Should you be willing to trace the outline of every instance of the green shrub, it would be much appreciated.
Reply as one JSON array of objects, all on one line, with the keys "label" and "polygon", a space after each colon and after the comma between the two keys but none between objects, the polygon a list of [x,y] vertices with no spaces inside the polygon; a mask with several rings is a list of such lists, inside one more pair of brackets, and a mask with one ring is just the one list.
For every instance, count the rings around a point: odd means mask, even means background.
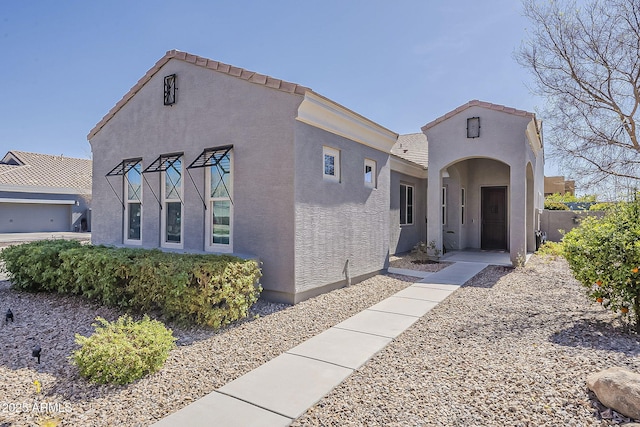
[{"label": "green shrub", "polygon": [[8,277],[14,287],[21,290],[34,291],[46,290],[52,291],[57,289],[59,270],[62,262],[59,256],[61,251],[82,247],[81,242],[70,240],[41,240],[7,247],[2,250],[0,257],[5,263],[4,269],[8,272]]},{"label": "green shrub", "polygon": [[536,254],[547,257],[551,257],[555,259],[555,258],[563,256],[564,246],[562,242],[558,243],[558,242],[547,241],[540,246],[540,247],[536,252]]},{"label": "green shrub", "polygon": [[76,334],[76,341],[81,347],[73,353],[72,361],[79,369],[81,375],[96,383],[127,384],[154,372],[160,369],[166,360],[171,349],[175,348],[175,340],[171,330],[167,329],[160,321],[150,320],[146,314],[141,321],[135,322],[127,315],[121,317],[115,322],[111,323],[100,317],[96,318],[98,323],[94,323],[95,333],[89,337]]},{"label": "green shrub", "polygon": [[6,267],[15,286],[20,289],[39,290],[54,290],[61,293],[81,295],[103,304],[142,312],[159,311],[168,319],[211,326],[216,328],[247,316],[250,308],[257,300],[261,291],[258,281],[262,274],[256,260],[244,260],[232,256],[165,253],[158,250],[128,249],[76,244],[67,246],[56,240],[35,245],[29,244],[13,247],[9,251],[0,253],[0,259],[6,259]]},{"label": "green shrub", "polygon": [[605,202],[599,202],[601,203],[596,203],[590,206],[589,209],[591,211],[607,211],[613,209],[611,208],[615,208],[616,204],[615,203]]},{"label": "green shrub", "polygon": [[640,202],[636,200],[632,203],[619,204],[600,219],[590,217],[583,220],[580,226],[567,233],[564,238],[565,254],[574,275],[586,288],[589,297],[615,312],[619,311],[624,314],[635,315],[636,331],[640,332]]},{"label": "green shrub", "polygon": [[552,201],[548,200],[545,200],[544,205],[544,209],[551,210],[570,210],[568,206],[561,202]]}]

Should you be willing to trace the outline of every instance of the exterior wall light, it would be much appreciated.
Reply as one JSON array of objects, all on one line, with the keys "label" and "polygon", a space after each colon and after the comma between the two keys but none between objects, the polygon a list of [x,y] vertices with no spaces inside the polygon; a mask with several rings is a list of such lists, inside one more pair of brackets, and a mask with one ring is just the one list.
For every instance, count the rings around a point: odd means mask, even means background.
[{"label": "exterior wall light", "polygon": [[11,310],[12,309],[8,309],[6,313],[5,319],[5,323],[9,324],[8,323],[10,319],[11,322],[14,322],[14,316]]}]

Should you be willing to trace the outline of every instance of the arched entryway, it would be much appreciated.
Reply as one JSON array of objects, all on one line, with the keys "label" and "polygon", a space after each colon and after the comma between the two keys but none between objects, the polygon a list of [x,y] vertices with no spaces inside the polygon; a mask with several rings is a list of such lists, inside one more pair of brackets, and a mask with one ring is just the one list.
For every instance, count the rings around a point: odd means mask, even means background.
[{"label": "arched entryway", "polygon": [[[489,158],[475,157],[457,161],[441,169],[438,217],[441,227],[442,244],[445,251],[470,249],[499,250],[508,251],[510,244],[510,203],[510,166],[500,161]],[[430,204],[435,200],[430,197]],[[430,209],[430,214],[436,209]]]}]

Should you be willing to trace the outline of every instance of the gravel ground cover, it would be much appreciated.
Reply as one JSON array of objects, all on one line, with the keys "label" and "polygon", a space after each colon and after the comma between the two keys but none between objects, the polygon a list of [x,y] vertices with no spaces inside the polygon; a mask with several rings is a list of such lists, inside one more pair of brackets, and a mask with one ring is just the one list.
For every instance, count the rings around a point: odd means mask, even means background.
[{"label": "gravel ground cover", "polygon": [[[611,366],[624,366],[640,372],[640,345],[637,335],[624,334],[619,319],[588,301],[563,260],[552,261],[534,256],[525,268],[515,270],[490,266],[416,323],[293,424],[327,426],[431,426],[607,426],[611,421],[598,419],[585,384],[587,374]],[[412,284],[413,278],[381,274],[359,284],[317,297],[294,306],[261,302],[254,307],[251,319],[216,332],[201,328],[183,328],[170,324],[178,341],[162,371],[127,386],[99,386],[84,381],[67,359],[75,347],[74,333],[89,335],[96,315],[112,321],[122,313],[72,297],[48,294],[32,294],[11,290],[8,282],[0,282],[0,315],[10,306],[15,315],[15,323],[0,323],[0,427],[32,426],[54,417],[64,426],[147,426],[343,320]],[[37,342],[43,347],[41,365],[31,356],[31,347]]]},{"label": "gravel ground cover", "polygon": [[408,269],[426,272],[436,272],[441,270],[452,264],[452,263],[444,261],[440,262],[423,263],[419,261],[417,257],[411,253],[408,253],[397,256],[393,255],[390,256],[390,267]]},{"label": "gravel ground cover", "polygon": [[[77,369],[69,363],[68,357],[76,347],[73,334],[90,335],[93,331],[92,324],[97,315],[113,321],[122,313],[92,304],[80,298],[51,294],[17,292],[11,289],[8,281],[0,282],[0,427],[34,426],[53,418],[63,426],[147,426],[265,363],[276,356],[412,284],[412,279],[401,276],[378,275],[361,283],[320,296],[293,306],[259,301],[253,308],[250,319],[218,331],[202,328],[184,328],[168,323],[178,340],[165,365],[159,372],[127,386],[94,385],[79,377]],[[31,349],[37,342],[42,348],[41,365],[31,356]],[[15,314],[15,322],[4,323],[4,314],[9,307]]]},{"label": "gravel ground cover", "polygon": [[441,303],[296,421],[293,426],[602,426],[614,424],[613,420],[601,419],[585,383],[587,374],[613,366],[621,366],[640,372],[640,343],[637,335],[625,334],[620,319],[585,297],[580,286],[572,277],[565,261],[534,256],[525,268],[513,270],[500,267],[489,267]]}]

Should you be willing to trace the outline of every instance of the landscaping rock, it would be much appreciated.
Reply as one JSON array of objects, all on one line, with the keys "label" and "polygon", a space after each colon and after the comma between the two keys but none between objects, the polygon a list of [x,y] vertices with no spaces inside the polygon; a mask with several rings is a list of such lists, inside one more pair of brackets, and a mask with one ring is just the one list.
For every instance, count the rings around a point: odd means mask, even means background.
[{"label": "landscaping rock", "polygon": [[624,415],[633,419],[640,419],[640,374],[628,370],[620,367],[613,367],[590,375],[587,379],[587,385],[596,395],[602,404]]}]

